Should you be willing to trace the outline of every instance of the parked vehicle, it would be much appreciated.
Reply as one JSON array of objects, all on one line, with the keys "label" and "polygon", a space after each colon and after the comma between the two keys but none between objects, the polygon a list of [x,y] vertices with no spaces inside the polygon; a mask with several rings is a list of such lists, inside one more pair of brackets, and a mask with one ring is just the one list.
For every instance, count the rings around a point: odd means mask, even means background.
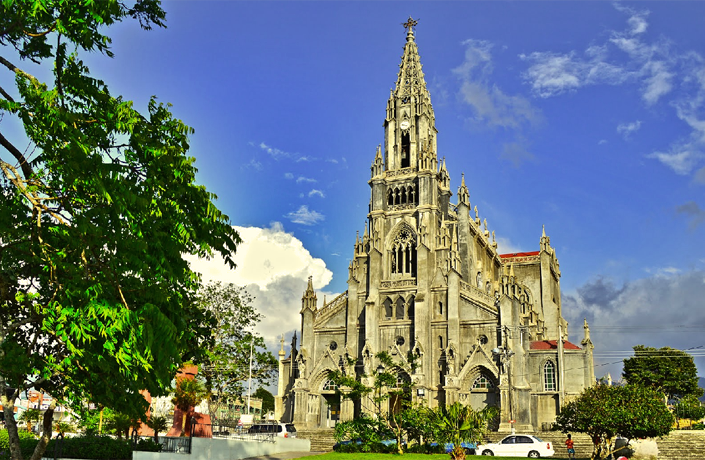
[{"label": "parked vehicle", "polygon": [[248,430],[248,434],[270,434],[287,438],[296,438],[296,429],[294,424],[286,423],[258,423],[252,425]]},{"label": "parked vehicle", "polygon": [[508,456],[537,458],[544,457],[550,457],[554,455],[554,450],[551,443],[544,441],[537,437],[528,435],[512,435],[506,437],[497,443],[479,444],[476,449],[477,454],[488,456]]}]

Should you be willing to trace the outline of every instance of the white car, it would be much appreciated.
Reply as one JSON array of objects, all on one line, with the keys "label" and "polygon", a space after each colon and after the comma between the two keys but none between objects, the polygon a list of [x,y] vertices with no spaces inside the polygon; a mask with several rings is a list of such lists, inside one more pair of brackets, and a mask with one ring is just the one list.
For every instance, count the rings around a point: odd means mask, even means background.
[{"label": "white car", "polygon": [[528,457],[532,458],[549,457],[554,456],[554,451],[551,443],[544,441],[537,437],[528,435],[512,435],[506,437],[497,443],[481,444],[477,446],[475,453],[488,456],[497,456]]}]

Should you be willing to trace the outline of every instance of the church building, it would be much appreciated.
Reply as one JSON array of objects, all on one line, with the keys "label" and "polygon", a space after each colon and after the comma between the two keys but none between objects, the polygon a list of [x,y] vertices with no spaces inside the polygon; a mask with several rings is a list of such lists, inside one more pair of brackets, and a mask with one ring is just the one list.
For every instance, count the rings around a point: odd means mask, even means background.
[{"label": "church building", "polygon": [[[378,146],[371,165],[371,198],[364,235],[356,238],[346,292],[319,306],[310,278],[302,299],[300,344],[295,334],[289,356],[280,350],[276,417],[304,429],[332,427],[338,420],[349,420],[367,409],[359,402],[341,399],[329,372],[340,369],[370,385],[380,364],[374,355],[386,350],[398,365],[395,371],[414,386],[409,397],[432,408],[458,401],[478,409],[490,404],[500,408],[499,431],[536,431],[549,428],[564,401],[575,396],[594,383],[593,348],[586,322],[580,347],[568,341],[568,325],[562,314],[558,258],[545,231],[537,232],[538,250],[500,255],[494,235],[472,207],[464,176],[453,204],[450,177],[444,160],[439,161],[435,118],[414,35],[415,20],[409,19],[406,26],[406,42],[396,83],[387,102],[384,123],[384,146]],[[410,368],[408,360],[411,353],[417,366]],[[355,366],[348,365],[349,357],[357,361]]]}]

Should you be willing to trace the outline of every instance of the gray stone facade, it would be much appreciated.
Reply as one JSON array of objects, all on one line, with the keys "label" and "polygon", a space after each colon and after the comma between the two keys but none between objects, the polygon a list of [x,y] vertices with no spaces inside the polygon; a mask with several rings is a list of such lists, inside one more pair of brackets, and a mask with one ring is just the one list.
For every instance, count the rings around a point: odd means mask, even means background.
[{"label": "gray stone facade", "polygon": [[[349,269],[348,290],[319,308],[311,279],[302,299],[300,342],[294,337],[289,357],[281,349],[276,417],[294,422],[299,429],[333,426],[337,421],[350,419],[366,408],[363,402],[341,401],[327,375],[333,370],[348,367],[346,357],[358,360],[353,370],[364,382],[373,383],[377,352],[388,351],[399,365],[397,371],[413,383],[412,400],[433,407],[458,401],[479,408],[490,403],[501,408],[500,430],[538,431],[553,422],[561,403],[594,383],[592,345],[586,323],[581,347],[568,342],[568,325],[562,316],[559,263],[548,236],[542,231],[538,251],[499,255],[494,235],[472,207],[464,176],[457,193],[457,204],[451,203],[450,177],[445,162],[438,159],[435,119],[410,21],[397,81],[387,103],[384,125],[384,147],[378,146],[371,168],[371,197],[367,224],[363,236],[356,239]],[[420,366],[409,376],[407,354],[413,353]]]}]

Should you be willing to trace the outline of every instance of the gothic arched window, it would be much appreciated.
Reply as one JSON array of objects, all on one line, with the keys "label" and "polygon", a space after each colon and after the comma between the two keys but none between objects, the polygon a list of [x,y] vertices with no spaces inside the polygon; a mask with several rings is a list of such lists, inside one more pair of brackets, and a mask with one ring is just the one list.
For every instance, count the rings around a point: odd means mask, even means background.
[{"label": "gothic arched window", "polygon": [[386,298],[384,302],[385,316],[386,319],[391,319],[393,315],[393,313],[392,302],[390,298]]},{"label": "gothic arched window", "polygon": [[494,388],[494,385],[491,379],[490,379],[482,372],[475,380],[472,385],[471,389],[489,389]]},{"label": "gothic arched window", "polygon": [[557,385],[555,364],[551,361],[547,361],[544,366],[544,391],[557,391]]},{"label": "gothic arched window", "polygon": [[403,298],[399,297],[396,302],[396,319],[400,320],[404,318],[405,302]]},{"label": "gothic arched window", "polygon": [[399,230],[397,236],[393,239],[390,251],[390,270],[391,274],[398,274],[416,277],[416,266],[417,262],[416,249],[416,237],[411,229],[406,226]]},{"label": "gothic arched window", "polygon": [[338,385],[330,379],[328,379],[324,384],[322,390],[327,391],[335,391],[338,387]]}]

